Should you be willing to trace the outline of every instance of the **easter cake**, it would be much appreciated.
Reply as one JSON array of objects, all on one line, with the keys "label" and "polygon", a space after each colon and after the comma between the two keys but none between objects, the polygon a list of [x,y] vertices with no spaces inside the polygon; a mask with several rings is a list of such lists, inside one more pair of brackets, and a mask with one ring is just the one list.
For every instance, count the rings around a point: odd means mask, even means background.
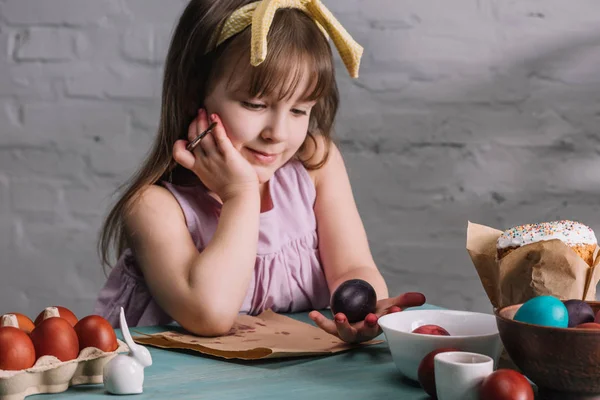
[{"label": "easter cake", "polygon": [[589,266],[592,267],[597,240],[593,231],[591,228],[581,223],[568,220],[556,221],[522,225],[514,227],[503,232],[497,241],[496,247],[498,261],[514,250],[525,245],[542,241],[558,239],[574,250]]}]

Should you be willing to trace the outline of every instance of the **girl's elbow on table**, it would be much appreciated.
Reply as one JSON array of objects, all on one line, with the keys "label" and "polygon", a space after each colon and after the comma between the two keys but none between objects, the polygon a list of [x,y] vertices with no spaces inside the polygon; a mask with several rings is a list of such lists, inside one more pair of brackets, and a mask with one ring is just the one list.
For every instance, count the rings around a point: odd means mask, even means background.
[{"label": "girl's elbow on table", "polygon": [[232,328],[238,315],[237,308],[219,306],[218,302],[214,301],[202,301],[200,305],[196,302],[188,304],[182,303],[175,305],[171,308],[169,313],[174,320],[185,329],[190,332],[199,336],[213,337],[226,335]]},{"label": "girl's elbow on table", "polygon": [[202,314],[191,315],[182,317],[176,320],[183,328],[192,333],[199,336],[212,337],[223,336],[230,332],[235,322],[235,318],[230,318],[218,313]]}]

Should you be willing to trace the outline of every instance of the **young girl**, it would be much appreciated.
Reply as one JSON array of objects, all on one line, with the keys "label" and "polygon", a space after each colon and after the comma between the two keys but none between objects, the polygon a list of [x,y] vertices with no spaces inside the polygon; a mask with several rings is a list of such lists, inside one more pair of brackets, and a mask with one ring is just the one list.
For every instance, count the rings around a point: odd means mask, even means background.
[{"label": "young girl", "polygon": [[[191,0],[175,29],[165,66],[160,127],[151,153],[108,216],[104,224],[99,245],[104,264],[108,266],[110,249],[115,248],[119,258],[98,298],[94,311],[117,326],[119,306],[124,308],[131,326],[166,324],[175,321],[189,331],[202,337],[227,334],[239,312],[255,315],[268,308],[276,312],[310,311],[310,318],[324,330],[350,343],[368,340],[381,333],[377,317],[425,302],[423,295],[411,292],[389,299],[386,285],[372,258],[340,153],[330,136],[339,101],[329,38],[336,45],[351,75],[356,78],[362,50],[318,0]],[[316,310],[329,306],[330,295],[341,283],[354,277],[370,282],[379,297],[376,312],[351,325],[341,312],[332,321]],[[212,124],[216,123],[193,149],[187,146]]]}]

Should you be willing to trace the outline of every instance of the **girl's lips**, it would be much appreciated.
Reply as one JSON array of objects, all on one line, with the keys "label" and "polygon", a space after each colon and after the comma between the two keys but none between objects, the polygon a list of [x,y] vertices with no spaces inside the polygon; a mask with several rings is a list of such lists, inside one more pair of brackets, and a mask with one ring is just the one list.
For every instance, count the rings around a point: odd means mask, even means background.
[{"label": "girl's lips", "polygon": [[260,152],[249,148],[248,149],[253,156],[254,159],[258,162],[265,165],[272,164],[277,158],[278,154],[272,154]]}]

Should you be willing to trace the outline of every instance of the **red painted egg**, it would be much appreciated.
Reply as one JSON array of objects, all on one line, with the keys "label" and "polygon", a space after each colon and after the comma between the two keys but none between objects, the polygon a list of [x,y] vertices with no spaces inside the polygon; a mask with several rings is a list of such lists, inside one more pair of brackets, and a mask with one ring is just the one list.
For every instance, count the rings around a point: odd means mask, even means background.
[{"label": "red painted egg", "polygon": [[417,328],[412,331],[412,333],[424,334],[433,335],[450,336],[449,332],[447,331],[443,328],[437,325],[434,325],[430,324],[428,325],[424,325]]},{"label": "red painted egg", "polygon": [[65,307],[59,306],[52,306],[52,307],[48,307],[39,314],[34,321],[34,325],[37,326],[44,318],[44,314],[52,308],[56,308],[58,311],[60,317],[66,319],[70,323],[72,327],[78,322],[78,318],[76,316],[72,311]]},{"label": "red painted egg", "polygon": [[14,315],[17,319],[18,324],[18,328],[24,331],[29,334],[33,330],[35,326],[32,320],[24,314],[11,312],[4,315],[8,315],[10,314]]},{"label": "red painted egg", "polygon": [[0,370],[20,370],[29,368],[33,366],[36,360],[36,355],[34,346],[28,334],[24,331],[18,328],[9,326],[0,327]]},{"label": "red painted egg", "polygon": [[600,324],[595,322],[586,322],[588,323],[583,323],[576,326],[574,328],[585,329],[600,330]]},{"label": "red painted egg", "polygon": [[34,345],[37,358],[47,355],[52,355],[62,361],[68,361],[77,358],[79,351],[79,343],[77,335],[74,329],[66,319],[62,318],[51,317],[41,321],[31,333],[31,339]]},{"label": "red painted egg", "polygon": [[480,399],[491,400],[534,400],[534,393],[531,385],[527,379],[520,373],[514,370],[506,369],[498,369],[486,377],[483,381],[480,387]]},{"label": "red painted egg", "polygon": [[76,333],[79,340],[79,351],[87,347],[94,347],[106,352],[111,352],[116,350],[118,346],[116,335],[113,328],[107,320],[100,316],[96,315],[90,315],[81,319],[74,327]]},{"label": "red painted egg", "polygon": [[422,387],[428,395],[435,399],[437,398],[436,388],[435,383],[434,362],[434,358],[437,354],[445,352],[454,351],[460,351],[455,348],[441,348],[433,351],[427,354],[422,360],[419,365],[418,370],[418,380]]}]

